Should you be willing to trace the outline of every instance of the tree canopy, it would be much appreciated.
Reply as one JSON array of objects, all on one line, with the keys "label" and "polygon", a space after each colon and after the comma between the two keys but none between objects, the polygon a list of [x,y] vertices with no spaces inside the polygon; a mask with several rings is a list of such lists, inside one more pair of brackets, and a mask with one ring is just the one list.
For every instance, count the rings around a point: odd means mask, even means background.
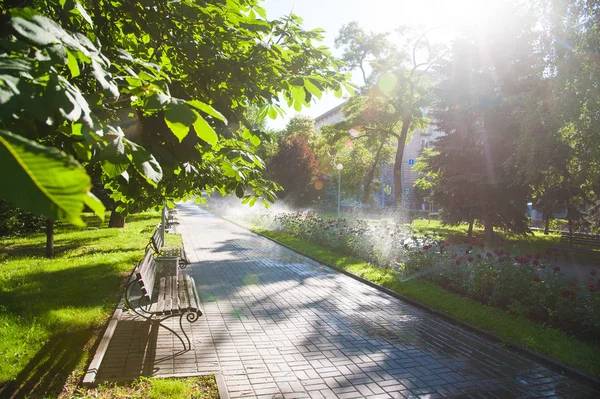
[{"label": "tree canopy", "polygon": [[11,8],[12,1],[4,1],[0,42],[0,147],[2,163],[11,173],[3,174],[0,195],[21,207],[54,219],[81,224],[80,214],[85,204],[99,215],[104,213],[103,204],[90,193],[92,178],[102,180],[121,214],[162,204],[165,199],[184,199],[207,191],[234,192],[246,202],[274,201],[277,185],[262,178],[263,161],[254,153],[261,140],[261,132],[253,129],[246,117],[249,108],[258,109],[259,118],[276,117],[283,112],[278,103],[280,94],[297,111],[310,104],[311,98],[331,89],[340,94],[347,85],[347,76],[338,71],[342,63],[331,56],[327,49],[313,44],[321,39],[321,30],[307,31],[301,28],[302,19],[292,14],[282,19],[269,20],[256,0],[191,1],[149,3],[145,1],[96,1],[82,2],[45,0]]}]

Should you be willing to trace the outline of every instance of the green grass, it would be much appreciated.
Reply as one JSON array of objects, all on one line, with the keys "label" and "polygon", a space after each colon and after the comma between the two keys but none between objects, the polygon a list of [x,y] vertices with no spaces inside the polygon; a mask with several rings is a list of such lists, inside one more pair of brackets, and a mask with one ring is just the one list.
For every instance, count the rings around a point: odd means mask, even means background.
[{"label": "green grass", "polygon": [[600,377],[600,346],[578,340],[557,329],[549,328],[520,317],[512,316],[503,310],[483,305],[473,300],[447,291],[427,281],[415,279],[402,283],[394,272],[372,266],[361,260],[343,255],[321,246],[291,237],[280,232],[254,228],[253,230],[283,243],[315,258],[326,264],[334,266],[376,283],[420,302],[430,307],[495,334],[504,340],[533,350],[594,376]]},{"label": "green grass", "polygon": [[[35,396],[48,396],[59,392],[67,378],[73,371],[80,373],[89,357],[94,342],[122,294],[122,279],[141,258],[154,228],[160,219],[159,213],[144,213],[128,217],[125,229],[108,229],[106,223],[86,216],[88,227],[84,228],[60,225],[56,228],[55,243],[55,257],[51,259],[44,258],[45,234],[40,234],[25,238],[3,239],[0,245],[0,385],[12,390],[21,386],[21,392],[33,391]],[[180,242],[180,238],[168,236],[168,243]]]},{"label": "green grass", "polygon": [[127,399],[131,398],[156,399],[161,399],[165,398],[174,399],[219,399],[218,388],[213,375],[178,379],[172,378],[165,379],[155,378],[141,378],[128,385],[106,384],[101,385],[97,388],[79,388],[68,396],[72,398],[83,399],[93,398],[98,399]]}]

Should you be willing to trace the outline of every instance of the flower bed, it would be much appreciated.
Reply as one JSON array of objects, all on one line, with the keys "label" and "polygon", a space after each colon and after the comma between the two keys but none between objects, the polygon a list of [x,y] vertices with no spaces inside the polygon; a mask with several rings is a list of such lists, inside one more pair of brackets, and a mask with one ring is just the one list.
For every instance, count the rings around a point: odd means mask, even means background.
[{"label": "flower bed", "polygon": [[533,320],[560,328],[579,337],[598,342],[600,329],[600,297],[598,281],[595,270],[590,273],[588,287],[570,287],[565,284],[559,267],[554,266],[548,253],[538,254],[516,254],[508,252],[501,248],[488,248],[475,238],[459,244],[447,242],[435,237],[417,237],[399,225],[371,227],[364,220],[351,221],[344,219],[324,218],[313,212],[280,213],[273,217],[274,227],[285,233],[303,240],[316,243],[346,254],[363,259],[377,266],[393,270],[401,281],[415,277],[429,280],[446,289],[474,299],[485,304],[507,310],[512,314],[525,316]]}]

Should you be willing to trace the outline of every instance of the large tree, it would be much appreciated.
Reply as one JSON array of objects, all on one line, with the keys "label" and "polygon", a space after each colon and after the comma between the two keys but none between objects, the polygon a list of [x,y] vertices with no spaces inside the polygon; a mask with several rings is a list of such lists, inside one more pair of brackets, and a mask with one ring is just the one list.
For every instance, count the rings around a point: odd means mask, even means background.
[{"label": "large tree", "polygon": [[486,240],[492,241],[494,225],[520,232],[527,232],[526,207],[529,186],[517,178],[519,170],[513,158],[521,128],[520,112],[523,107],[523,100],[533,91],[542,71],[538,62],[540,58],[535,48],[536,38],[527,15],[511,9],[483,30],[468,34],[454,44],[451,61],[445,67],[445,77],[436,90],[432,117],[436,125],[445,135],[434,142],[434,150],[425,155],[422,169],[429,174],[422,182],[430,185],[435,200],[441,205],[444,221],[453,224],[463,221],[479,220],[484,224]]},{"label": "large tree", "polygon": [[[430,44],[427,37],[427,31],[415,34],[406,29],[399,29],[398,33],[405,43],[400,47],[393,46],[386,36],[365,33],[354,22],[342,28],[336,43],[344,47],[344,58],[353,62],[348,65],[360,67],[365,79],[365,86],[361,91],[348,101],[344,108],[345,121],[338,127],[347,130],[352,128],[358,131],[358,137],[365,137],[378,142],[382,149],[389,141],[395,141],[396,145],[393,176],[395,205],[400,208],[402,200],[402,176],[401,172],[405,145],[410,133],[416,129],[426,127],[426,119],[422,113],[429,103],[428,90],[431,80],[430,70],[439,60],[443,53],[439,47]],[[366,70],[370,70],[370,75],[366,75]]]},{"label": "large tree", "polygon": [[188,198],[204,191],[235,192],[249,202],[258,199],[273,201],[276,186],[262,178],[263,162],[253,154],[260,141],[260,132],[250,130],[245,115],[249,106],[261,108],[260,115],[275,117],[282,111],[277,102],[281,92],[288,104],[300,109],[328,88],[340,93],[346,77],[336,71],[340,64],[323,48],[315,48],[311,42],[321,39],[320,31],[303,31],[300,18],[294,15],[270,21],[256,0],[162,2],[150,4],[143,1],[92,1],[82,3],[47,0],[27,2],[32,8],[9,8],[15,2],[3,1],[0,59],[1,146],[3,166],[12,173],[3,174],[1,196],[25,208],[53,219],[82,224],[80,213],[85,203],[102,216],[103,205],[90,194],[90,175],[100,175],[118,205],[116,211],[121,214],[161,204],[166,199]]}]

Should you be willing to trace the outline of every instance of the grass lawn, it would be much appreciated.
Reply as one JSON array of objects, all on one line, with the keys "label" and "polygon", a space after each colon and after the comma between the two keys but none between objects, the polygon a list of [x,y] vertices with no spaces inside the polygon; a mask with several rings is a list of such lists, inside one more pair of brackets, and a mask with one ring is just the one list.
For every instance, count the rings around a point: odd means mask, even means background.
[{"label": "grass lawn", "polygon": [[515,317],[502,310],[483,305],[475,301],[444,290],[428,281],[413,279],[402,283],[396,274],[390,270],[374,267],[361,260],[336,253],[330,249],[294,238],[280,232],[254,228],[255,231],[275,239],[317,259],[324,263],[340,268],[388,288],[456,318],[493,333],[505,340],[533,350],[585,372],[596,377],[600,377],[600,346],[580,341],[557,329],[548,328],[521,317]]},{"label": "grass lawn", "polygon": [[218,388],[214,376],[208,376],[194,377],[178,379],[141,378],[128,385],[106,384],[101,385],[97,388],[80,388],[69,394],[73,398],[116,399],[142,398],[147,399],[161,399],[165,398],[174,399],[219,399]]},{"label": "grass lawn", "polygon": [[[45,234],[40,234],[25,238],[3,239],[0,243],[0,398],[18,388],[22,395],[32,391],[34,397],[54,397],[58,395],[68,378],[76,382],[93,353],[94,343],[122,294],[124,277],[141,258],[154,228],[161,218],[158,212],[130,215],[125,229],[109,229],[106,222],[102,223],[90,216],[86,217],[88,228],[77,228],[67,225],[60,225],[56,228],[55,243],[55,259],[44,258]],[[178,236],[168,236],[169,242],[181,240]]]}]

